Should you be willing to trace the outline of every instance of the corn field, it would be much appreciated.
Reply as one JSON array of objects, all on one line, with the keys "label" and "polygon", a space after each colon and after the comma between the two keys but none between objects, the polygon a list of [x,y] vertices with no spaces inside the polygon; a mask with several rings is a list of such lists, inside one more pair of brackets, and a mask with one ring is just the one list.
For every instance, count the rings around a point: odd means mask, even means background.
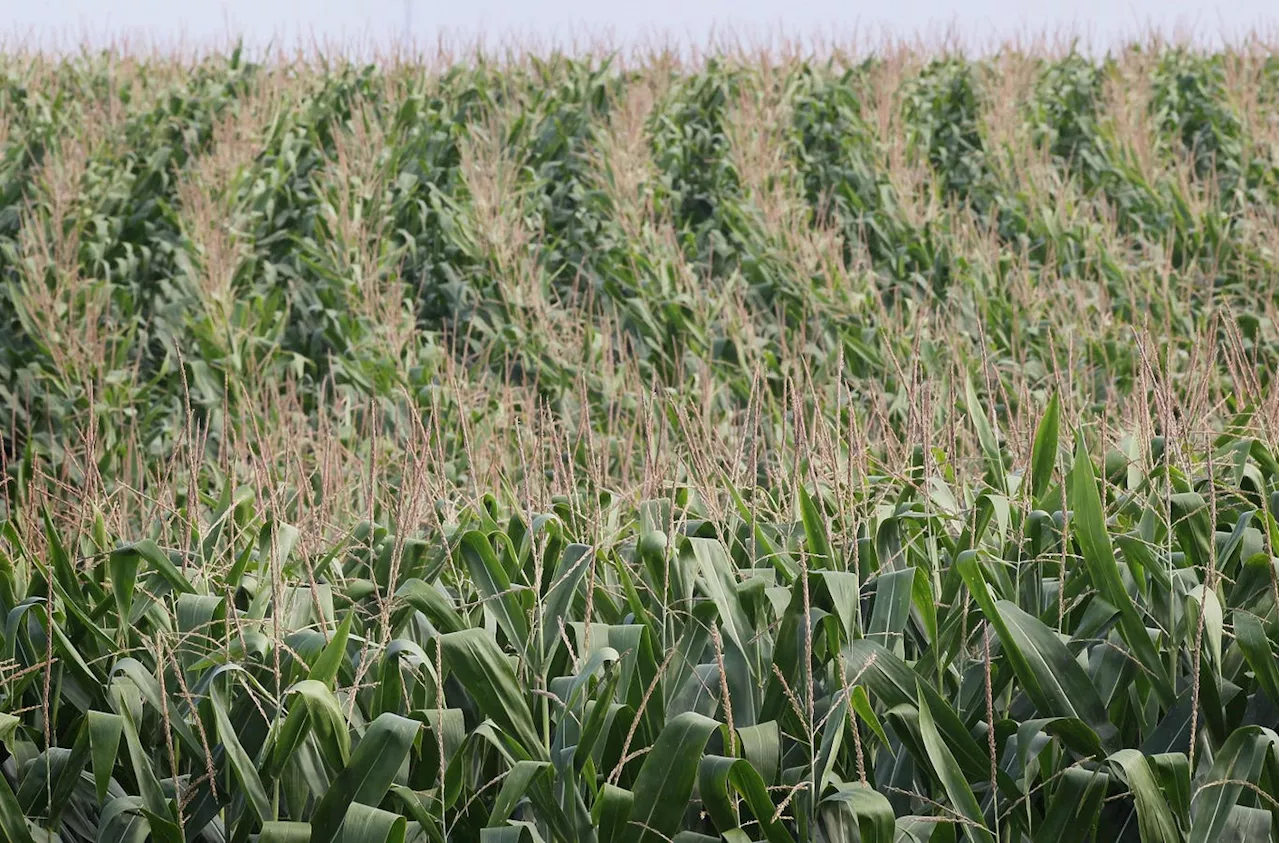
[{"label": "corn field", "polygon": [[701,843],[980,843],[1276,841],[1280,837],[1277,610],[1280,599],[1280,243],[1278,47],[1271,33],[1212,52],[1152,40],[1100,57],[1039,45],[975,56],[890,45],[866,55],[838,49],[538,57],[534,52],[359,63],[333,58],[5,52],[0,61],[0,839],[14,843]]}]

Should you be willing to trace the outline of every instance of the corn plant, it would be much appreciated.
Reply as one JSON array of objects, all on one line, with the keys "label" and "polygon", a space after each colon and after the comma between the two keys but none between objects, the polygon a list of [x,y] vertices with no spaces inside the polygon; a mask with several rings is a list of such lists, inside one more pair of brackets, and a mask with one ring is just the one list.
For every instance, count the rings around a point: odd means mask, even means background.
[{"label": "corn plant", "polygon": [[1007,51],[980,60],[899,50],[856,61],[845,55],[519,56],[437,64],[226,58],[0,55],[0,840],[97,841],[736,843],[1277,840],[1278,521],[1275,47],[1253,39],[1210,54],[1152,43],[1100,59]]}]

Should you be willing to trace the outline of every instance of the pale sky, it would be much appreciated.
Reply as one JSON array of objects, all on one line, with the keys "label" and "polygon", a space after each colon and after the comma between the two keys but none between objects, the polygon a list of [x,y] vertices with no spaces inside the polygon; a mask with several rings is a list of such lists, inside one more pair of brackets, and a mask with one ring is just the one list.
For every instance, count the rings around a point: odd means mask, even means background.
[{"label": "pale sky", "polygon": [[[1102,47],[1150,29],[1190,36],[1208,44],[1255,28],[1275,39],[1280,20],[1276,0],[1213,2],[1206,0],[994,0],[890,0],[871,4],[822,0],[670,0],[408,0],[411,37],[421,43],[434,43],[442,32],[463,40],[482,32],[491,40],[513,35],[567,43],[570,32],[610,33],[614,43],[623,44],[660,32],[684,41],[705,41],[713,26],[730,27],[749,36],[779,31],[794,35],[819,33],[845,41],[850,35],[908,37],[922,33],[935,36],[949,28],[982,46],[1021,34],[1073,32]],[[346,43],[384,44],[403,37],[407,0],[90,0],[0,0],[0,39],[67,46],[87,40],[98,44],[123,35],[135,43],[209,45],[242,35],[249,44],[296,44],[299,39]]]}]

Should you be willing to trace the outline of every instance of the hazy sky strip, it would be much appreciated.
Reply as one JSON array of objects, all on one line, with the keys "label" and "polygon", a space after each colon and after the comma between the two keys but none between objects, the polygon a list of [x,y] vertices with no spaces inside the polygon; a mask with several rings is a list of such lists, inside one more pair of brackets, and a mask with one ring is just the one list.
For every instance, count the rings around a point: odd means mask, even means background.
[{"label": "hazy sky strip", "polygon": [[434,44],[443,33],[453,42],[466,43],[482,33],[490,43],[519,39],[564,46],[605,38],[618,47],[663,37],[684,43],[703,43],[716,29],[756,42],[780,35],[846,40],[853,34],[867,41],[923,35],[937,39],[950,30],[954,38],[979,48],[1020,36],[1073,34],[1102,49],[1149,30],[1191,38],[1209,46],[1253,30],[1275,39],[1280,20],[1276,0],[1242,0],[1219,3],[1190,0],[1099,0],[1018,2],[1014,0],[895,0],[878,3],[852,3],[829,0],[539,0],[407,0],[225,0],[209,2],[175,2],[171,0],[0,0],[0,34],[8,41],[43,45],[104,44],[123,37],[138,45],[210,45],[242,38],[250,45],[353,44],[375,48],[405,40],[406,34],[420,45]]}]

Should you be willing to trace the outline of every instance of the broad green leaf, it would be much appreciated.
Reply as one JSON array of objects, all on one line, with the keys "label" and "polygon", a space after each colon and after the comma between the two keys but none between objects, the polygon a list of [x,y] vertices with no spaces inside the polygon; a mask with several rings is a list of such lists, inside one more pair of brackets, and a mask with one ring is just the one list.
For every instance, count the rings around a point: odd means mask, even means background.
[{"label": "broad green leaf", "polygon": [[[418,722],[385,712],[372,723],[352,755],[350,761],[317,804],[312,819],[312,843],[329,843],[336,840],[353,803],[370,806],[379,804],[394,780],[417,735],[420,726]],[[378,818],[360,811],[357,815],[359,829],[383,827],[374,822]],[[350,839],[344,829],[342,839]]]},{"label": "broad green leaf", "polygon": [[544,664],[551,656],[563,632],[562,627],[569,622],[569,608],[578,587],[595,557],[593,547],[582,544],[570,544],[564,550],[552,584],[543,602],[540,623],[540,651]]},{"label": "broad green leaf", "polygon": [[872,730],[886,749],[889,745],[889,740],[885,731],[869,700],[866,689],[860,685],[853,688],[850,697],[851,708]]},{"label": "broad green leaf", "polygon": [[17,798],[4,775],[0,774],[0,832],[3,832],[5,841],[13,843],[34,843],[28,829],[25,817]]},{"label": "broad green leaf", "polygon": [[628,823],[633,809],[634,793],[607,782],[601,788],[592,807],[591,819],[597,830],[600,843],[621,843],[631,836],[632,828]]},{"label": "broad green leaf", "polygon": [[151,838],[150,822],[145,815],[141,797],[123,796],[111,800],[104,806],[99,818],[99,827],[98,840],[102,843],[143,843]]},{"label": "broad green leaf", "polygon": [[115,600],[121,627],[120,632],[124,633],[128,627],[128,621],[132,614],[133,600],[137,579],[140,554],[134,549],[112,551],[109,560],[111,579],[111,592]]},{"label": "broad green leaf", "polygon": [[444,759],[447,764],[465,740],[466,732],[464,713],[458,709],[427,709],[413,712],[412,716],[425,724],[432,733],[431,740],[436,741],[443,746]]},{"label": "broad green leaf", "polygon": [[988,482],[1002,495],[1008,491],[1003,460],[995,433],[991,427],[985,411],[976,394],[971,378],[966,376],[965,385],[965,395],[967,411],[976,433],[982,453],[987,464]]},{"label": "broad green leaf", "polygon": [[821,729],[821,739],[812,774],[812,779],[819,793],[824,792],[829,781],[834,775],[834,767],[843,741],[849,709],[849,694],[840,692],[838,699],[828,713]]},{"label": "broad green leaf", "polygon": [[684,810],[692,793],[701,755],[711,733],[720,725],[717,721],[693,712],[684,712],[668,721],[641,767],[633,789],[634,801],[629,820],[630,828],[628,839],[637,843],[655,843],[671,838],[679,828]]},{"label": "broad green leaf", "polygon": [[826,522],[805,487],[800,484],[798,491],[800,509],[806,538],[811,569],[821,570],[825,569],[834,570],[835,563],[829,538]]},{"label": "broad green leaf", "polygon": [[123,658],[116,661],[112,668],[111,675],[121,674],[127,677],[140,692],[145,700],[158,713],[167,708],[169,724],[183,745],[186,751],[203,764],[204,753],[203,748],[192,729],[172,698],[166,699],[161,695],[159,683],[151,672],[134,658]]},{"label": "broad green leaf", "polygon": [[304,822],[278,821],[269,821],[264,824],[258,837],[258,843],[309,843],[311,835],[311,824]]},{"label": "broad green leaf", "polygon": [[781,734],[778,721],[769,721],[752,726],[737,729],[741,756],[748,761],[759,774],[766,785],[774,784],[781,759]]},{"label": "broad green leaf", "polygon": [[1145,626],[1121,580],[1108,533],[1094,471],[1081,434],[1078,441],[1072,480],[1073,532],[1080,546],[1090,579],[1105,600],[1120,611],[1122,633],[1164,706],[1172,706],[1175,696],[1164,663],[1157,654]]},{"label": "broad green leaf", "polygon": [[[166,553],[162,550],[149,538],[121,547],[111,553],[111,559],[114,573],[114,566],[119,565],[125,568],[126,580],[131,579],[136,582],[138,559],[145,561],[151,569],[165,579],[177,593],[194,593],[195,589],[184,575],[173,564]],[[127,617],[127,613],[122,613],[122,617]],[[127,571],[130,566],[132,571]]]},{"label": "broad green leaf", "polygon": [[496,797],[487,822],[487,827],[492,828],[503,827],[520,801],[526,794],[535,779],[548,773],[551,769],[550,763],[541,761],[519,761],[508,772]]},{"label": "broad green leaf", "polygon": [[[409,579],[400,586],[396,593],[396,598],[415,610],[420,611],[442,633],[458,632],[468,627],[446,597],[434,586],[419,579]],[[396,626],[400,625],[401,621],[397,619]]]},{"label": "broad green leaf", "polygon": [[[1223,615],[1221,606],[1216,594],[1201,584],[1194,587],[1185,598],[1185,615],[1188,619],[1187,630],[1187,644],[1189,650],[1194,649],[1197,634],[1201,635],[1203,647],[1216,677],[1221,678],[1223,627]],[[1203,629],[1199,634],[1200,621],[1203,614]]]},{"label": "broad green leaf", "polygon": [[308,678],[285,690],[284,695],[288,702],[288,712],[283,723],[273,735],[274,743],[269,761],[262,772],[266,780],[273,782],[309,730],[330,765],[339,770],[349,762],[350,740],[347,721],[336,698],[323,683]]},{"label": "broad green leaf", "polygon": [[[404,843],[406,832],[406,819],[401,815],[381,810],[371,805],[354,801],[349,807],[336,839],[340,843]],[[325,838],[324,832],[316,829],[313,821],[312,843]]]},{"label": "broad green leaf", "polygon": [[524,821],[513,821],[508,825],[499,828],[487,827],[481,830],[480,843],[543,843],[543,839],[537,830],[536,826]]},{"label": "broad green leaf", "polygon": [[1213,528],[1210,522],[1210,510],[1208,504],[1200,494],[1188,491],[1171,495],[1169,499],[1170,515],[1175,534],[1188,562],[1202,571],[1207,571],[1214,562],[1212,556],[1216,553],[1213,543]]},{"label": "broad green leaf", "polygon": [[1100,756],[1103,750],[1095,732],[1085,723],[1077,718],[1065,716],[1033,719],[1019,724],[1017,733],[1018,759],[1019,770],[1028,762],[1028,753],[1031,747],[1036,744],[1036,736],[1043,733],[1057,738],[1067,747],[1084,756]]},{"label": "broad green leaf", "polygon": [[787,584],[791,583],[799,573],[789,555],[779,550],[765,532],[760,520],[754,511],[750,508],[734,485],[726,482],[725,487],[739,515],[752,528],[752,538],[757,548],[758,556],[772,565]]},{"label": "broad green leaf", "polygon": [[608,669],[606,678],[596,689],[595,699],[585,704],[590,708],[582,725],[582,733],[575,751],[574,765],[579,768],[593,755],[597,743],[603,731],[611,710],[615,707],[612,702],[621,671],[614,665]]},{"label": "broad green leaf", "polygon": [[857,783],[844,783],[836,786],[819,804],[819,816],[828,840],[858,840],[862,843],[893,843],[896,839],[895,819],[892,807],[887,799],[875,789],[865,784]]},{"label": "broad green leaf", "polygon": [[893,649],[895,641],[899,640],[907,621],[918,572],[917,568],[907,568],[879,574],[875,579],[876,588],[867,637],[888,649]]},{"label": "broad green leaf", "polygon": [[159,843],[179,843],[181,836],[178,825],[174,820],[171,805],[166,799],[145,747],[139,735],[136,724],[128,706],[122,698],[122,690],[116,685],[113,690],[133,771],[139,786],[141,799],[140,808],[146,811],[151,833]]},{"label": "broad green leaf", "polygon": [[735,572],[732,561],[720,542],[713,539],[690,538],[689,545],[697,562],[700,581],[719,611],[721,625],[728,638],[744,653],[748,652],[748,644],[751,634],[750,625],[738,594],[734,576]]},{"label": "broad green leaf", "polygon": [[735,808],[734,794],[740,795],[757,822],[751,827],[761,829],[769,843],[794,843],[794,839],[779,819],[775,818],[776,808],[760,775],[747,760],[714,755],[701,757],[698,768],[698,791],[706,811],[717,829],[723,833],[741,827]]},{"label": "broad green leaf", "polygon": [[912,603],[922,622],[927,641],[933,642],[938,640],[937,599],[932,589],[929,576],[923,568],[916,568],[912,589]]},{"label": "broad green leaf", "polygon": [[216,732],[240,788],[261,824],[275,819],[270,802],[256,767],[242,745],[231,720],[224,695],[219,683],[215,681],[210,685],[210,703],[215,716]]},{"label": "broad green leaf", "polygon": [[533,720],[510,663],[491,637],[479,629],[469,629],[440,636],[444,663],[473,697],[479,709],[520,742],[526,751],[536,760],[549,760],[546,748],[534,727]]},{"label": "broad green leaf", "polygon": [[711,597],[719,612],[721,627],[726,634],[723,640],[723,653],[726,677],[735,716],[744,726],[755,722],[757,711],[757,677],[754,655],[757,649],[752,642],[753,633],[735,581],[733,563],[719,540],[692,538],[687,541],[697,562],[698,581]]},{"label": "broad green leaf", "polygon": [[1233,614],[1234,630],[1238,646],[1263,691],[1274,704],[1279,698],[1277,688],[1277,658],[1260,620],[1254,615],[1246,611],[1238,609]]},{"label": "broad green leaf", "polygon": [[445,843],[445,835],[438,816],[433,811],[439,804],[428,794],[417,792],[401,785],[392,784],[390,791],[399,801],[407,815],[420,825],[430,843]]},{"label": "broad green leaf", "polygon": [[1274,731],[1258,726],[1245,726],[1233,732],[1216,755],[1206,780],[1197,782],[1192,799],[1192,821],[1190,843],[1210,843],[1217,840],[1227,825],[1231,813],[1244,789],[1244,782],[1259,782],[1262,765],[1269,754],[1274,759],[1280,739]]},{"label": "broad green leaf", "polygon": [[922,690],[917,697],[921,738],[935,774],[941,782],[951,804],[967,821],[960,825],[969,843],[994,843],[994,837],[986,826],[982,811],[963,773],[935,724]]},{"label": "broad green leaf", "polygon": [[326,685],[331,689],[341,667],[347,656],[347,646],[354,618],[354,613],[348,613],[335,631],[332,637],[311,666],[308,678]]},{"label": "broad green leaf", "polygon": [[1273,811],[1237,805],[1230,812],[1223,834],[1219,839],[1224,843],[1250,843],[1261,840],[1274,839],[1273,828]]},{"label": "broad green leaf", "polygon": [[1160,789],[1146,757],[1136,750],[1126,749],[1110,755],[1108,761],[1126,781],[1135,806],[1142,843],[1159,843],[1181,839],[1174,817]]},{"label": "broad green leaf", "polygon": [[[861,600],[859,578],[855,573],[843,571],[810,571],[811,599],[819,598],[824,589],[830,600],[832,612],[839,620],[846,639],[861,638],[864,633],[862,622],[860,604]],[[803,583],[797,581],[792,588],[794,605],[798,611],[802,605]]]},{"label": "broad green leaf", "polygon": [[1086,839],[1092,830],[1106,794],[1107,776],[1104,772],[1087,770],[1080,767],[1067,767],[1059,776],[1052,794],[1048,799],[1048,809],[1043,820],[1035,830],[1035,843],[1077,843]]},{"label": "broad green leaf", "polygon": [[1049,487],[1056,466],[1058,451],[1060,412],[1058,396],[1056,392],[1051,397],[1036,431],[1033,444],[1031,470],[1031,487],[1033,500],[1040,500]]},{"label": "broad green leaf", "polygon": [[1049,717],[1069,717],[1088,723],[1102,741],[1109,741],[1115,732],[1102,701],[1089,677],[1057,635],[1036,618],[1024,612],[1015,604],[1005,600],[996,601],[992,599],[973,551],[965,551],[954,564],[985,616],[995,629],[1003,646],[1004,656],[1009,660],[1025,691],[1042,715]]},{"label": "broad green leaf", "polygon": [[[934,688],[920,682],[921,677],[892,653],[866,639],[851,642],[845,649],[846,681],[852,683],[856,680],[867,687],[886,705],[891,707],[903,704],[915,706],[921,693],[928,703],[933,722],[945,739],[945,745],[955,756],[966,776],[972,780],[985,781],[989,779],[990,764],[987,752],[979,746],[954,709]],[[1017,785],[1001,768],[997,773],[997,783],[1002,792],[1014,798],[1021,795]]]},{"label": "broad green leaf", "polygon": [[120,715],[106,712],[91,711],[86,714],[88,724],[92,766],[97,796],[100,803],[105,802],[107,791],[119,750],[119,744],[123,731],[123,725]]},{"label": "broad green leaf", "polygon": [[1148,757],[1148,762],[1154,773],[1180,829],[1188,829],[1191,823],[1190,805],[1191,797],[1191,777],[1189,759],[1183,752],[1154,754]]},{"label": "broad green leaf", "polygon": [[522,648],[527,645],[530,639],[528,620],[512,582],[485,535],[477,530],[465,534],[460,541],[457,550],[484,602],[485,608],[494,615],[500,627],[513,647]]}]

